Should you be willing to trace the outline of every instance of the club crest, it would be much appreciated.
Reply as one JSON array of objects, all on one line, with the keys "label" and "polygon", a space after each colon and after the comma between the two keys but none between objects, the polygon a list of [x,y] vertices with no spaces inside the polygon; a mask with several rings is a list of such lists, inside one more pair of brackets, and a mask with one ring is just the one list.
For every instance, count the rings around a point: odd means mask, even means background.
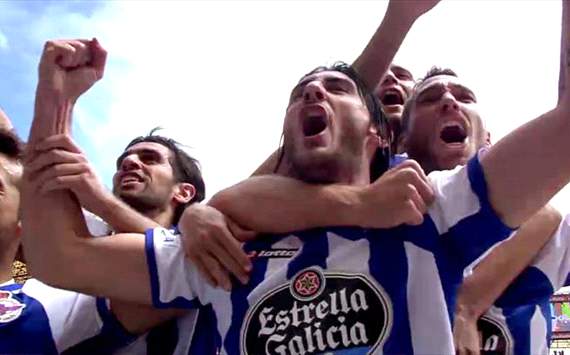
[{"label": "club crest", "polygon": [[21,314],[26,304],[23,304],[18,300],[14,298],[11,292],[7,291],[0,291],[0,323],[7,323],[12,321],[18,318]]}]

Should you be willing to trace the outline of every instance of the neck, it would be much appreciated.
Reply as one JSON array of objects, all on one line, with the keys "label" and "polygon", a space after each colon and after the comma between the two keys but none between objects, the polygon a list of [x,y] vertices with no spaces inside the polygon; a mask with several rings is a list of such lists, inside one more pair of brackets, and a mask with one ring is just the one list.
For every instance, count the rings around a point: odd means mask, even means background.
[{"label": "neck", "polygon": [[174,211],[170,208],[165,209],[158,209],[145,212],[147,213],[143,213],[147,218],[151,219],[163,227],[167,228],[172,226],[173,224]]},{"label": "neck", "polygon": [[12,234],[7,236],[3,235],[0,235],[0,283],[6,282],[13,278],[12,271],[12,265],[16,257],[20,241],[19,238],[14,238]]},{"label": "neck", "polygon": [[310,169],[292,166],[284,175],[293,178],[304,181],[308,183],[321,184],[333,184],[362,185],[366,185],[370,184],[370,160],[364,156],[361,162],[355,162],[346,164],[342,164],[333,170],[327,165],[321,167],[313,165]]}]

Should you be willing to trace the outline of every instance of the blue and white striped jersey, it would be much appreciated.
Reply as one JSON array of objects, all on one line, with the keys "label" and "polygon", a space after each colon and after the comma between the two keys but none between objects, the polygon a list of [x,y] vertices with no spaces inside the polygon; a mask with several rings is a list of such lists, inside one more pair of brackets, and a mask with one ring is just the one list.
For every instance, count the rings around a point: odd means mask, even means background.
[{"label": "blue and white striped jersey", "polygon": [[[168,321],[154,328],[148,332],[138,337],[130,336],[131,343],[125,346],[116,346],[111,349],[109,345],[108,334],[90,339],[73,348],[76,354],[92,353],[97,354],[108,353],[114,348],[113,355],[175,355],[198,354],[207,355],[216,353],[220,342],[215,336],[215,328],[213,311],[209,305],[198,309],[190,309],[185,315],[173,320]],[[110,227],[100,218],[87,211],[83,211],[87,225],[92,235],[97,236],[105,236],[112,233]],[[129,335],[115,318],[109,315],[109,319],[113,322],[116,333]],[[105,304],[108,309],[110,309],[109,301],[101,298],[96,299],[101,305]]]},{"label": "blue and white striped jersey", "polygon": [[485,179],[477,157],[466,166],[450,171],[431,173],[429,178],[437,197],[421,226],[402,226],[390,229],[324,228],[266,237],[247,244],[245,248],[254,257],[250,283],[242,287],[236,282],[231,292],[210,287],[201,277],[194,266],[185,259],[179,238],[162,228],[147,232],[146,246],[153,300],[156,307],[194,306],[198,303],[212,305],[217,318],[217,331],[222,340],[222,354],[298,354],[325,353],[348,354],[383,353],[453,354],[454,350],[451,331],[451,312],[454,308],[456,290],[462,279],[464,269],[493,245],[508,236],[511,231],[495,215],[488,201]]},{"label": "blue and white striped jersey", "polygon": [[570,270],[570,216],[566,216],[551,239],[543,248],[529,267],[522,272],[513,282],[478,323],[483,343],[482,354],[547,354],[550,342],[552,314],[549,299],[558,289],[564,285]]},{"label": "blue and white striped jersey", "polygon": [[104,303],[97,302],[95,297],[84,295],[69,291],[54,288],[46,285],[34,279],[29,279],[22,285],[11,282],[0,285],[0,354],[57,354],[63,352],[74,353],[74,346],[84,341],[91,341],[98,338],[98,349],[108,351],[123,346],[131,341],[132,337],[117,326],[117,322]]}]

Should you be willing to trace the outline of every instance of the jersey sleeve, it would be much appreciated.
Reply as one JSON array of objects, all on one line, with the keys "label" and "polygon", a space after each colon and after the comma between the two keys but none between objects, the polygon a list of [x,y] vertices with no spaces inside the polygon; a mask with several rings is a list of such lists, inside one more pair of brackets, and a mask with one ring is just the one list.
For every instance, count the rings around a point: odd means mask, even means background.
[{"label": "jersey sleeve", "polygon": [[112,321],[109,309],[100,304],[95,297],[55,288],[46,285],[34,279],[29,279],[21,290],[28,296],[38,301],[47,317],[53,340],[58,352],[71,351],[85,342],[92,342],[104,334],[106,339],[113,340],[115,348],[126,344],[134,339],[121,327],[117,327]]},{"label": "jersey sleeve", "polygon": [[158,308],[194,308],[200,305],[200,300],[205,298],[204,294],[207,284],[201,277],[194,265],[186,259],[179,235],[175,234],[170,230],[163,228],[156,228],[154,229],[149,229],[146,233],[145,247],[146,251],[148,268],[150,277],[152,301],[154,306]]},{"label": "jersey sleeve", "polygon": [[570,270],[570,215],[566,215],[561,222],[558,228],[547,244],[543,247],[531,265],[542,271],[548,278],[553,288],[554,292],[566,285],[566,281]]},{"label": "jersey sleeve", "polygon": [[441,238],[446,238],[441,241],[457,261],[459,267],[464,268],[483,256],[492,246],[508,237],[514,231],[504,224],[493,210],[488,198],[487,186],[483,170],[479,160],[480,153],[471,159],[466,166],[458,167],[453,170],[432,172],[428,177],[436,195],[435,201],[428,211],[429,215],[436,227]]}]

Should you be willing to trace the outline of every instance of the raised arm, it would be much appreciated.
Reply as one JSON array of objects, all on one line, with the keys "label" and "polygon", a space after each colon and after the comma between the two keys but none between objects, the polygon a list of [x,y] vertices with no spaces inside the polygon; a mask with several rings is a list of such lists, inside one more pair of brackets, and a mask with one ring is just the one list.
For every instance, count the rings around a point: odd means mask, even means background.
[{"label": "raised arm", "polygon": [[150,303],[150,288],[144,248],[144,238],[140,235],[129,235],[100,238],[79,238],[88,234],[79,205],[69,191],[55,191],[44,194],[40,193],[40,187],[29,170],[29,165],[33,164],[38,142],[55,134],[68,133],[71,125],[71,113],[76,100],[103,75],[106,54],[97,41],[49,41],[45,46],[40,65],[35,111],[29,143],[29,155],[25,164],[25,174],[22,195],[23,247],[31,273],[41,280],[58,287],[71,289],[82,292],[119,298],[139,302]]},{"label": "raised arm", "polygon": [[457,300],[453,332],[457,351],[461,354],[479,350],[477,327],[477,321],[495,302],[511,283],[532,261],[556,230],[561,220],[560,213],[551,207],[547,206],[522,225],[515,235],[495,248],[475,269],[471,275],[465,279],[459,291]]},{"label": "raised arm", "polygon": [[[553,110],[529,122],[516,130],[501,140],[484,155],[481,160],[488,186],[489,197],[492,205],[496,212],[507,225],[515,227],[520,225],[544,205],[561,189],[570,181],[570,130],[570,94],[566,91],[560,95],[561,99]],[[563,1],[562,31],[561,68],[563,83],[558,86],[563,88],[568,86],[569,71],[568,52],[570,48],[570,5],[567,1]]]},{"label": "raised arm", "polygon": [[358,72],[365,82],[369,89],[373,90],[383,77],[389,67],[412,25],[421,15],[427,12],[439,3],[440,0],[390,0],[386,13],[379,27],[361,54],[353,64],[354,69]]}]

